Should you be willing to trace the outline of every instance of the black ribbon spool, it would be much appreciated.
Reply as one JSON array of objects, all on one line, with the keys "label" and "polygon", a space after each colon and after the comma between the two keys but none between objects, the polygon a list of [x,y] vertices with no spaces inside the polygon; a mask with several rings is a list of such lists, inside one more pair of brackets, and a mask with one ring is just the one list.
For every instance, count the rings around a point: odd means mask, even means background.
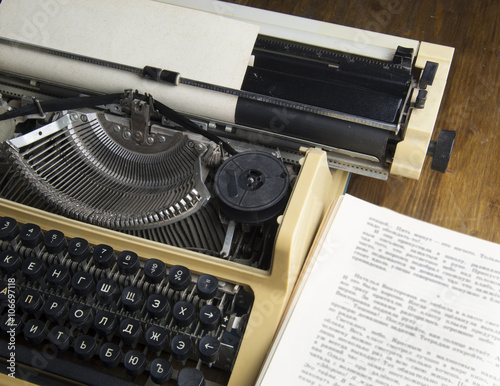
[{"label": "black ribbon spool", "polygon": [[222,212],[230,219],[247,224],[259,224],[279,215],[285,207],[288,201],[290,186],[288,171],[281,160],[268,153],[257,151],[247,151],[233,156],[225,161],[218,170],[215,176],[215,192],[221,203]]}]

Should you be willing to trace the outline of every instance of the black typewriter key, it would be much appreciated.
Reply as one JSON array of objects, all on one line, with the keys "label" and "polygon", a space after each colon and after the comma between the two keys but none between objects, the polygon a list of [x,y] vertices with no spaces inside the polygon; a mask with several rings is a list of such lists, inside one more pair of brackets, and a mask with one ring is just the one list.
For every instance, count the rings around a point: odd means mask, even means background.
[{"label": "black typewriter key", "polygon": [[18,253],[14,251],[10,250],[5,250],[0,253],[0,270],[6,274],[11,274],[17,271],[21,267],[22,261]]},{"label": "black typewriter key", "polygon": [[96,292],[98,300],[103,304],[108,305],[115,301],[119,294],[119,287],[117,283],[112,279],[106,278],[107,279],[102,279],[97,283],[96,288]]},{"label": "black typewriter key", "polygon": [[48,252],[52,254],[57,254],[61,252],[67,246],[67,242],[63,232],[56,230],[50,230],[45,233],[43,238],[44,244]]},{"label": "black typewriter key", "polygon": [[193,351],[193,345],[191,340],[189,336],[183,335],[175,335],[172,339],[170,347],[171,348],[171,352],[174,358],[180,361],[184,361],[190,357]]},{"label": "black typewriter key", "polygon": [[92,309],[90,306],[79,304],[74,304],[70,309],[68,318],[72,326],[84,329],[89,326],[93,319],[93,314]]},{"label": "black typewriter key", "polygon": [[21,315],[17,314],[4,313],[0,320],[0,329],[5,335],[12,336],[12,334],[15,336],[19,335],[22,332],[24,325]]},{"label": "black typewriter key", "polygon": [[207,335],[202,338],[199,342],[198,347],[200,358],[203,361],[207,363],[211,363],[216,361],[219,353],[220,345],[220,341],[215,337]]},{"label": "black typewriter key", "polygon": [[197,283],[197,290],[198,296],[202,299],[206,300],[211,299],[217,294],[218,286],[218,279],[211,275],[203,274],[199,276]]},{"label": "black typewriter key", "polygon": [[168,300],[165,296],[158,294],[153,294],[148,297],[146,304],[146,307],[150,315],[157,318],[162,318],[166,315],[169,310],[169,305]]},{"label": "black typewriter key", "polygon": [[76,237],[70,240],[69,244],[67,249],[71,260],[78,263],[84,261],[89,257],[91,252],[89,244],[85,239]]},{"label": "black typewriter key", "polygon": [[233,300],[233,308],[236,313],[240,316],[249,313],[254,299],[253,294],[246,290],[241,286],[238,291]]},{"label": "black typewriter key", "polygon": [[111,336],[115,331],[117,324],[116,314],[108,311],[102,310],[98,312],[94,318],[93,327],[98,333],[100,335],[104,337]]},{"label": "black typewriter key", "polygon": [[91,273],[82,271],[79,271],[74,274],[71,281],[71,285],[76,295],[81,296],[86,296],[92,292],[96,288]]},{"label": "black typewriter key", "polygon": [[70,347],[71,343],[71,338],[72,338],[68,329],[62,326],[54,326],[50,331],[48,335],[48,339],[52,346],[59,352],[66,351]]},{"label": "black typewriter key", "polygon": [[48,331],[43,321],[36,319],[31,319],[25,324],[23,331],[24,336],[27,342],[33,345],[36,345],[40,343],[44,340],[48,333]]},{"label": "black typewriter key", "polygon": [[26,279],[30,281],[35,281],[44,276],[46,270],[44,264],[41,259],[33,256],[30,256],[24,260],[22,264],[21,270]]},{"label": "black typewriter key", "polygon": [[165,276],[166,270],[165,262],[164,264],[161,260],[155,259],[150,259],[145,262],[144,267],[144,274],[146,279],[149,283],[156,284],[160,283]]},{"label": "black typewriter key", "polygon": [[19,229],[17,221],[15,219],[8,217],[1,217],[0,220],[0,239],[6,241],[11,241],[16,238],[16,237],[19,233]]},{"label": "black typewriter key", "polygon": [[150,364],[149,370],[152,381],[157,384],[163,384],[169,381],[171,377],[173,372],[171,363],[167,360],[163,358],[155,358]]},{"label": "black typewriter key", "polygon": [[93,337],[86,335],[81,335],[77,337],[76,336],[73,346],[75,352],[77,356],[80,360],[88,360],[93,357],[97,350],[97,345],[95,340]]},{"label": "black typewriter key", "polygon": [[179,372],[177,378],[177,386],[205,386],[206,384],[205,379],[203,373],[199,370],[195,368],[191,367],[183,367]]},{"label": "black typewriter key", "polygon": [[93,259],[95,264],[98,268],[105,269],[109,268],[116,262],[116,257],[113,249],[110,245],[100,244],[94,248],[93,255]]},{"label": "black typewriter key", "polygon": [[213,305],[204,305],[201,309],[199,313],[199,320],[201,325],[204,329],[209,331],[214,330],[218,327],[221,315],[221,312],[219,308]]},{"label": "black typewriter key", "polygon": [[31,248],[35,248],[39,244],[40,244],[43,238],[43,234],[41,228],[35,224],[27,223],[22,226],[20,230],[20,237],[22,244],[26,247]]},{"label": "black typewriter key", "polygon": [[163,328],[158,326],[153,325],[147,330],[145,334],[145,338],[146,344],[149,349],[154,352],[160,352],[168,343],[168,335],[167,331]]},{"label": "black typewriter key", "polygon": [[66,300],[60,297],[54,296],[53,295],[48,297],[43,308],[43,311],[46,317],[50,320],[56,322],[64,320],[68,313],[67,302]]},{"label": "black typewriter key", "polygon": [[132,275],[138,272],[140,268],[140,263],[139,258],[137,254],[133,252],[125,250],[119,253],[118,257],[117,262],[120,272],[125,275]]},{"label": "black typewriter key", "polygon": [[42,308],[43,304],[43,299],[39,292],[35,290],[31,289],[25,289],[21,294],[19,300],[19,305],[20,309],[28,314],[33,314],[37,312]]},{"label": "black typewriter key", "polygon": [[137,319],[127,318],[120,323],[119,330],[119,335],[121,339],[125,344],[132,345],[136,344],[140,337],[141,337],[142,331],[141,323]]},{"label": "black typewriter key", "polygon": [[190,270],[186,267],[179,265],[174,265],[169,271],[169,279],[170,287],[175,290],[181,291],[187,288],[191,282],[191,275]]},{"label": "black typewriter key", "polygon": [[130,350],[125,354],[124,359],[124,365],[127,372],[131,376],[135,377],[143,373],[146,367],[147,361],[145,356],[142,352],[135,350]]},{"label": "black typewriter key", "polygon": [[59,264],[55,264],[50,266],[47,270],[45,277],[48,284],[57,287],[63,287],[68,283],[70,279],[70,275],[68,269],[63,265]]},{"label": "black typewriter key", "polygon": [[103,344],[100,349],[99,357],[104,366],[108,368],[113,368],[117,366],[120,362],[122,357],[122,352],[119,346],[113,343],[108,342]]},{"label": "black typewriter key", "polygon": [[121,300],[123,308],[128,311],[132,312],[138,310],[142,305],[144,301],[144,298],[141,290],[136,287],[131,286],[127,286],[122,292],[121,296]]},{"label": "black typewriter key", "polygon": [[194,319],[195,313],[195,307],[191,303],[184,301],[180,301],[175,304],[172,312],[174,320],[176,321],[177,325],[181,327],[185,327],[191,324]]},{"label": "black typewriter key", "polygon": [[6,280],[0,280],[0,307],[6,306],[10,303],[15,302],[18,298],[19,292],[17,287],[15,284],[15,278],[11,278]]}]

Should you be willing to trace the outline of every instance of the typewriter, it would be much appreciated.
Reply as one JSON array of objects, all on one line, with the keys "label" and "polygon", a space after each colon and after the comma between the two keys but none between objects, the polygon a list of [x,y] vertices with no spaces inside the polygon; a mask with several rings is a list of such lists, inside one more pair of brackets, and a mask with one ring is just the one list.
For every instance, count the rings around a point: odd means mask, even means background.
[{"label": "typewriter", "polygon": [[215,1],[49,1],[36,4],[22,0],[0,2],[0,239],[1,383],[17,378],[33,384],[106,384],[250,385],[254,384],[305,258],[329,204],[344,192],[351,172],[382,180],[393,174],[418,179],[426,155],[433,155],[432,168],[445,171],[455,134],[442,130],[437,141],[431,140],[454,49]]}]

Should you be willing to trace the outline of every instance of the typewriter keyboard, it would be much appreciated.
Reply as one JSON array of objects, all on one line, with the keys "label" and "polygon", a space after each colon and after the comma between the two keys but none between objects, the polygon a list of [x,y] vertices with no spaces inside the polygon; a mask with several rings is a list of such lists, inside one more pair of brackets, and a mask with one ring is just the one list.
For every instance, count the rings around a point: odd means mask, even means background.
[{"label": "typewriter keyboard", "polygon": [[[1,353],[11,352],[14,344],[18,375],[34,383],[42,383],[46,373],[85,384],[155,384],[206,385],[227,383],[244,333],[245,324],[253,302],[252,294],[235,283],[224,282],[207,273],[192,272],[187,266],[169,265],[159,259],[143,259],[132,251],[118,249],[117,245],[92,245],[83,238],[67,238],[61,230],[41,229],[38,225],[30,223],[21,224],[11,217],[1,217],[0,222],[0,305]],[[52,379],[49,384],[58,384]]]}]

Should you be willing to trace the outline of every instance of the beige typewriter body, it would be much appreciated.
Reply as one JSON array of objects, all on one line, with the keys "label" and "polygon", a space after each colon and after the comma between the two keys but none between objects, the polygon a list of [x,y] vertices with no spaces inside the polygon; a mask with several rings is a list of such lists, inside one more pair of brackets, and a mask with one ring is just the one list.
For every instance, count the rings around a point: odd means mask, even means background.
[{"label": "beige typewriter body", "polygon": [[[398,144],[390,168],[390,173],[410,178],[418,178],[426,155],[444,90],[454,49],[289,16],[212,1],[168,1],[162,2],[138,1],[85,1],[65,2],[53,0],[51,8],[37,8],[25,14],[0,14],[0,37],[40,46],[47,44],[50,48],[134,66],[154,65],[163,68],[175,67],[177,63],[163,63],[162,58],[176,56],[168,48],[157,50],[166,44],[183,49],[182,54],[192,68],[174,68],[182,76],[237,89],[245,68],[251,62],[251,42],[258,33],[312,45],[372,56],[384,60],[390,57],[399,44],[415,50],[415,66],[422,69],[428,59],[440,64],[428,95],[425,108],[413,111],[407,127],[405,139]],[[255,299],[245,333],[230,380],[231,385],[253,385],[265,358],[296,280],[328,206],[346,190],[350,170],[333,170],[326,151],[305,144],[301,149],[300,170],[284,212],[277,219],[279,226],[274,245],[270,269],[264,270],[251,267],[91,225],[0,198],[0,215],[14,217],[20,222],[35,222],[45,229],[60,229],[69,237],[84,237],[92,244],[108,243],[118,250],[134,250],[142,259],[159,258],[169,265],[180,264],[188,266],[195,272],[207,272],[223,280],[238,283],[253,292]],[[184,86],[151,85],[131,74],[47,54],[14,46],[0,45],[0,69],[8,73],[20,73],[36,81],[45,80],[83,90],[91,90],[103,93],[120,92],[130,88],[149,93],[182,112],[216,119],[229,125],[234,121],[235,96]],[[236,30],[236,35],[249,49],[239,50],[237,55],[216,58],[211,56],[233,50],[226,38],[222,43],[215,31],[213,38],[214,47],[191,57],[190,48],[197,50],[200,45],[192,40],[179,44],[177,35],[171,42],[172,34],[184,34],[191,28],[201,29],[199,20],[209,20],[216,28],[208,28],[208,33],[218,30]],[[144,27],[143,19],[123,20],[136,12],[153,17],[148,21],[159,28],[177,7],[164,3],[179,3],[183,17],[174,17],[180,27],[162,35]],[[80,25],[84,19],[91,24],[95,14],[99,14],[94,35],[83,34],[67,29],[72,25]],[[238,68],[233,71],[226,69],[214,76],[209,72],[217,70],[221,62]],[[10,383],[11,379],[2,374],[0,383]],[[116,15],[106,13],[115,7],[120,8]],[[205,55],[204,63],[199,63],[196,55]],[[151,5],[152,13],[140,13]],[[201,65],[209,74],[198,71]]]},{"label": "beige typewriter body", "polygon": [[[332,172],[327,168],[325,153],[313,150],[305,158],[301,180],[297,185],[282,221],[279,235],[276,240],[273,268],[268,272],[249,268],[194,253],[128,236],[112,231],[85,224],[4,200],[0,200],[0,215],[14,217],[20,222],[31,222],[39,224],[43,229],[62,229],[68,237],[83,237],[95,245],[104,243],[115,246],[117,250],[132,250],[144,259],[159,258],[169,265],[182,264],[190,267],[194,272],[208,272],[222,280],[231,280],[251,289],[255,297],[254,305],[231,379],[231,384],[238,385],[253,384],[271,342],[285,306],[320,221],[327,208],[328,203],[344,191],[348,176],[346,172]],[[10,385],[11,379],[1,374],[4,383]]]}]

